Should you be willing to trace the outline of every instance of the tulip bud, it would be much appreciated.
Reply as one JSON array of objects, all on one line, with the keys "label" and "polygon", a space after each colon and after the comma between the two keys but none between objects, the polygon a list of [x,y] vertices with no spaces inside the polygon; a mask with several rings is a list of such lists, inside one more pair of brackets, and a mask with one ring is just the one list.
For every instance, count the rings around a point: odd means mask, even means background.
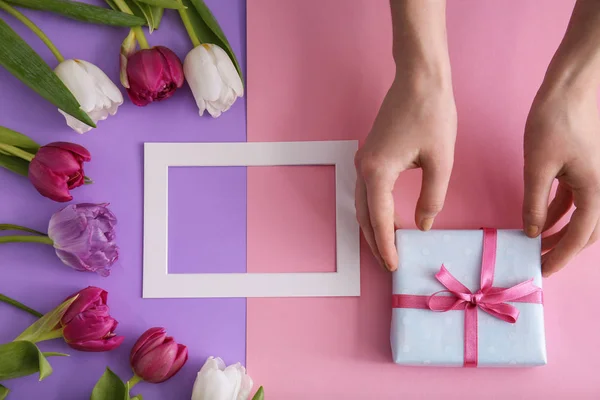
[{"label": "tulip bud", "polygon": [[85,184],[85,177],[83,167],[83,163],[91,160],[91,156],[88,150],[81,146],[76,144],[63,142],[55,142],[41,147],[35,156],[31,161],[29,167],[29,179],[38,191],[42,195],[58,202],[66,202],[73,199],[69,191]]},{"label": "tulip bud", "polygon": [[[56,74],[70,91],[80,104],[83,111],[85,111],[94,123],[106,119],[110,115],[115,115],[119,106],[123,103],[123,98],[121,93],[117,87],[106,75],[102,70],[95,65],[83,60],[75,59],[70,59],[61,62],[55,69]],[[86,132],[93,128],[59,109],[59,112],[64,115],[68,125],[77,132],[81,134]]]},{"label": "tulip bud", "polygon": [[140,337],[132,349],[130,356],[130,364],[135,374],[146,382],[155,383],[159,383],[167,380],[177,373],[183,366],[188,358],[188,350],[186,346],[176,343],[172,337],[167,337],[165,328],[154,327],[149,329],[143,334]]},{"label": "tulip bud", "polygon": [[144,106],[154,101],[159,101],[164,100],[172,96],[175,91],[183,85],[184,77],[182,64],[177,55],[167,48],[162,46],[157,46],[152,48],[139,50],[131,55],[126,62],[126,81],[128,84],[127,91],[132,102],[138,106]]},{"label": "tulip bud", "polygon": [[193,388],[191,400],[227,400],[231,399],[238,400],[247,400],[253,387],[253,382],[243,366],[239,363],[233,364],[226,367],[222,359],[220,358],[209,357],[197,375]]},{"label": "tulip bud", "polygon": [[115,241],[115,226],[117,222],[116,216],[107,208],[107,204],[77,204],[67,206],[53,215],[49,221],[48,235],[52,241],[57,255],[63,263],[79,271],[87,271],[96,272],[102,276],[108,276],[112,265],[118,258],[119,249]]},{"label": "tulip bud", "polygon": [[184,68],[185,76],[198,106],[201,117],[206,109],[214,118],[218,117],[232,106],[238,97],[243,97],[244,91],[242,81],[232,61],[224,50],[215,44],[202,44],[191,50],[187,55],[184,61]]},{"label": "tulip bud", "polygon": [[69,297],[70,298],[79,295],[66,311],[61,320],[61,325],[63,328],[63,336],[68,345],[77,350],[95,352],[109,351],[118,347],[124,340],[124,336],[116,336],[114,331],[118,324],[116,320],[110,316],[107,304],[107,292],[102,289],[90,286]]}]

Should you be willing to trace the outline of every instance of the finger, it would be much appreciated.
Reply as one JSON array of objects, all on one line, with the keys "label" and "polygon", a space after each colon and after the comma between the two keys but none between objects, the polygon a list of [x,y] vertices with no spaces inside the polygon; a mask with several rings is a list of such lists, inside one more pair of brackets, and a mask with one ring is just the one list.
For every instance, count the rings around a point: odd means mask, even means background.
[{"label": "finger", "polygon": [[576,209],[573,214],[563,238],[557,243],[553,250],[546,254],[546,259],[542,266],[544,276],[549,276],[563,268],[569,260],[582,250],[588,243],[596,227],[599,217],[597,200],[591,192],[585,192],[578,205],[578,193],[574,193]]},{"label": "finger", "polygon": [[547,213],[549,196],[553,181],[556,175],[556,171],[553,171],[549,168],[539,168],[528,165],[535,165],[531,161],[526,164],[524,178],[524,185],[523,220],[525,232],[529,237],[536,237],[540,234],[545,223]]},{"label": "finger", "polygon": [[374,235],[370,220],[367,201],[366,188],[363,180],[359,177],[356,184],[355,201],[356,215],[364,237],[378,263],[385,268],[385,266],[377,248],[375,241]]},{"label": "finger", "polygon": [[542,252],[547,252],[553,249],[564,236],[566,234],[569,224],[567,224],[559,231],[551,235],[549,235],[543,238],[542,239],[541,244],[542,242]]},{"label": "finger", "polygon": [[596,224],[596,226],[588,242],[585,247],[587,248],[588,247],[595,243],[600,237],[600,218],[599,220]]},{"label": "finger", "polygon": [[401,229],[402,229],[402,225],[400,216],[397,214],[395,214],[394,217],[394,227],[396,230]]},{"label": "finger", "polygon": [[451,172],[451,165],[444,165],[425,162],[423,166],[423,176],[420,196],[417,205],[415,215],[415,221],[420,230],[427,231],[432,227],[434,220],[438,213],[442,210],[446,195]]},{"label": "finger", "polygon": [[573,203],[573,194],[570,188],[566,184],[559,184],[554,198],[551,202],[548,208],[547,215],[543,231],[546,231],[552,228],[558,221],[564,217],[572,207]]},{"label": "finger", "polygon": [[394,202],[392,194],[393,187],[395,179],[382,173],[365,180],[366,187],[369,216],[373,230],[377,248],[386,268],[391,271],[397,270],[397,253],[394,241]]}]

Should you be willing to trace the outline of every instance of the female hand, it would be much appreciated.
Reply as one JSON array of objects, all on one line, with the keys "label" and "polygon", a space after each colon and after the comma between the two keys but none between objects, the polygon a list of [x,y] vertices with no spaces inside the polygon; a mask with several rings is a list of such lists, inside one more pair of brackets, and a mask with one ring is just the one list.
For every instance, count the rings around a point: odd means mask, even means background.
[{"label": "female hand", "polygon": [[[576,208],[569,221],[560,231],[542,240],[542,248],[545,253],[542,259],[543,276],[548,276],[563,268],[569,260],[587,246],[596,241],[600,232],[600,121],[595,86],[589,84],[587,88],[575,87],[561,83],[552,83],[549,89],[543,87],[534,101],[526,125],[524,143],[525,167],[524,173],[525,183],[525,192],[523,216],[526,233],[530,236],[534,237],[551,228],[569,211],[574,203]],[[548,208],[548,200],[552,184],[556,177],[559,183],[556,194]]]},{"label": "female hand", "polygon": [[415,218],[418,228],[429,231],[436,215],[442,210],[452,167],[457,125],[456,107],[450,84],[438,84],[433,80],[420,80],[412,76],[408,79],[396,79],[384,100],[373,127],[364,144],[357,153],[355,160],[358,176],[356,190],[356,207],[357,217],[365,238],[377,260],[390,271],[397,269],[397,252],[394,244],[395,222],[394,203],[392,192],[395,182],[402,171],[413,168],[423,168],[423,177],[421,191],[416,210]]}]

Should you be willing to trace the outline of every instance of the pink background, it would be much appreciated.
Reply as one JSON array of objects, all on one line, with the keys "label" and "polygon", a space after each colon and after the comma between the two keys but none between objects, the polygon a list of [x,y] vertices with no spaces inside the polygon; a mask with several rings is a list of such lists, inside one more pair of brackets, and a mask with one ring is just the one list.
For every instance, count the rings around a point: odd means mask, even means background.
[{"label": "pink background", "polygon": [[[391,277],[376,265],[363,240],[361,262],[361,298],[249,299],[247,305],[247,364],[256,383],[264,385],[269,399],[363,399],[438,398],[453,399],[498,398],[591,399],[600,397],[600,384],[596,377],[600,366],[599,325],[596,316],[600,301],[597,291],[599,246],[589,249],[558,275],[544,282],[549,365],[541,368],[508,370],[409,368],[392,365],[389,344]],[[456,162],[445,209],[437,220],[436,228],[521,227],[522,171],[522,133],[529,106],[566,26],[574,0],[483,1],[479,0],[452,0],[448,7],[448,31],[459,120]],[[391,30],[388,0],[248,0],[248,141],[364,139],[392,77]],[[333,178],[327,168],[248,169],[248,272],[325,271],[334,269],[334,237]],[[418,171],[404,174],[396,187],[396,203],[406,227],[411,227],[420,178]]]}]

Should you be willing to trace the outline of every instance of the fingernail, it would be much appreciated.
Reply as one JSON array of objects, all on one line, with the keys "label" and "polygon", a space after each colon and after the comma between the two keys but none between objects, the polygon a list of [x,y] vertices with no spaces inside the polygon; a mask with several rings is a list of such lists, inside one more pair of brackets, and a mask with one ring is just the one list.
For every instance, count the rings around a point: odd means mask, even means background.
[{"label": "fingernail", "polygon": [[421,222],[421,228],[423,231],[427,231],[430,230],[434,222],[434,218],[424,218]]},{"label": "fingernail", "polygon": [[535,237],[537,236],[539,231],[539,227],[534,225],[528,225],[526,229],[526,234],[530,237]]}]

